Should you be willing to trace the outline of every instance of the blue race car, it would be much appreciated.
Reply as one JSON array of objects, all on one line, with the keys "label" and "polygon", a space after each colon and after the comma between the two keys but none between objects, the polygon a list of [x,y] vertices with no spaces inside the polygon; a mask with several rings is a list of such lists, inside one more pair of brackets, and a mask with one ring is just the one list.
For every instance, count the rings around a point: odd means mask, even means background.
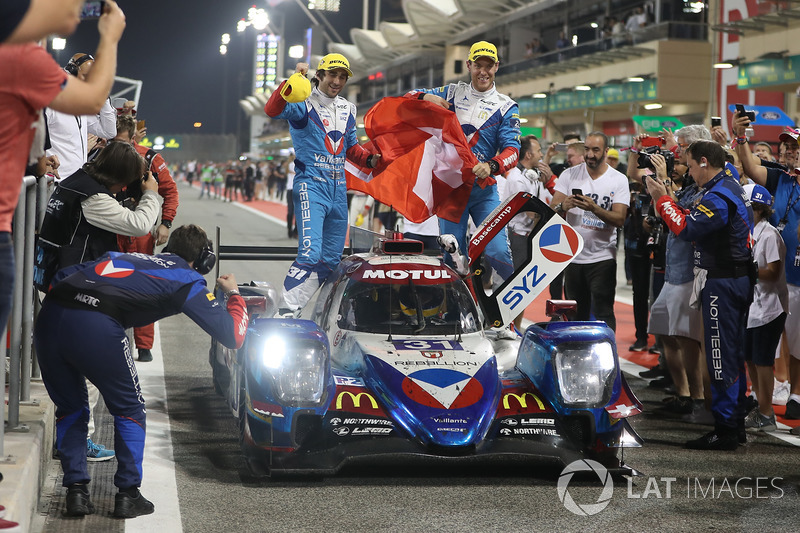
[{"label": "blue race car", "polygon": [[[254,475],[297,474],[330,475],[354,457],[393,455],[448,457],[517,455],[554,458],[566,464],[578,459],[593,458],[615,473],[633,472],[618,457],[619,448],[641,446],[641,441],[626,419],[642,409],[619,370],[614,333],[602,322],[553,321],[531,325],[520,338],[503,328],[542,291],[582,248],[580,236],[542,202],[523,193],[501,205],[476,231],[468,260],[451,249],[459,266],[451,269],[441,256],[423,255],[420,242],[350,229],[367,243],[345,258],[320,289],[313,308],[302,311],[309,318],[273,318],[279,296],[266,282],[239,286],[252,315],[244,347],[233,351],[213,342],[210,352],[215,387],[239,421],[240,444],[248,466]],[[491,294],[483,290],[482,248],[515,214],[532,210],[539,220],[530,237],[530,261]],[[219,245],[220,259],[275,257],[274,250]],[[575,302],[548,302],[548,314],[562,319]]]}]

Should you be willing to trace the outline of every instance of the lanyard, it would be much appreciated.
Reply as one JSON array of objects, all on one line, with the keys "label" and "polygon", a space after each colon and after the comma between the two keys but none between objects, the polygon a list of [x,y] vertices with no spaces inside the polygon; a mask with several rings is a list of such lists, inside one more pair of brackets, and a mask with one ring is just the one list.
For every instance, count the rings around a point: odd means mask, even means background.
[{"label": "lanyard", "polygon": [[781,219],[779,223],[785,226],[788,222],[788,214],[797,203],[800,198],[800,194],[790,203],[791,199],[794,194],[797,185],[797,181],[795,178],[792,183],[792,187],[788,198],[787,199],[787,206],[784,215]]}]

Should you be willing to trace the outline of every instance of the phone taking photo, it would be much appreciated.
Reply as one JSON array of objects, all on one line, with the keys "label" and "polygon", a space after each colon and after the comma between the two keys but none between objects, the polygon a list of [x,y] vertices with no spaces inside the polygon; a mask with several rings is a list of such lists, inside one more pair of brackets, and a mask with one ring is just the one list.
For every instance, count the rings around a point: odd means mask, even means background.
[{"label": "phone taking photo", "polygon": [[564,143],[557,143],[555,146],[555,151],[558,153],[565,153],[567,152],[568,144]]},{"label": "phone taking photo", "polygon": [[146,128],[146,121],[144,120],[138,120],[137,123],[137,131],[141,130]]},{"label": "phone taking photo", "polygon": [[715,127],[720,127],[722,126],[722,122],[721,117],[711,117],[711,124],[712,128]]},{"label": "phone taking photo", "polygon": [[87,0],[84,4],[81,11],[80,16],[80,20],[94,20],[99,19],[103,12],[105,5],[105,0]]},{"label": "phone taking photo", "polygon": [[577,196],[583,196],[583,194],[582,190],[577,188],[573,188],[572,191],[572,195]]}]

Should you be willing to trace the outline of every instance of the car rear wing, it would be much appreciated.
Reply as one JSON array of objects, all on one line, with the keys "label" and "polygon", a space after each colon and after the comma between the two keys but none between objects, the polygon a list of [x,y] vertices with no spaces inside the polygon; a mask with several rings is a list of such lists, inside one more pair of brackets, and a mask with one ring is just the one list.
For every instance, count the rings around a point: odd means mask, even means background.
[{"label": "car rear wing", "polygon": [[[500,204],[478,227],[470,240],[468,257],[471,271],[477,279],[474,285],[476,298],[483,311],[487,326],[504,327],[528,307],[534,300],[566,267],[583,249],[583,239],[566,221],[542,201],[528,193],[520,192]],[[527,239],[526,262],[514,270],[513,274],[489,295],[483,289],[485,275],[490,277],[481,260],[486,246],[516,215],[526,212],[533,213],[536,222]]]}]

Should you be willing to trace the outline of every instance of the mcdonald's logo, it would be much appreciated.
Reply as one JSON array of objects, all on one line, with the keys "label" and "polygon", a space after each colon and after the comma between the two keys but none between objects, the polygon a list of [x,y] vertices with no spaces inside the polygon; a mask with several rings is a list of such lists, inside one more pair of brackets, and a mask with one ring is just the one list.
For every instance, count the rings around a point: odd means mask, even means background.
[{"label": "mcdonald's logo", "polygon": [[526,397],[530,396],[536,403],[539,408],[539,410],[544,411],[545,407],[542,401],[534,394],[530,392],[525,392],[520,395],[513,393],[506,393],[503,398],[503,406],[505,410],[510,410],[509,398],[512,397],[516,399],[521,409],[527,409],[528,407],[527,401]]},{"label": "mcdonald's logo", "polygon": [[341,411],[343,403],[343,398],[345,395],[349,396],[354,409],[361,409],[361,397],[364,396],[370,401],[372,408],[376,410],[379,409],[377,402],[372,395],[366,392],[360,392],[356,394],[349,391],[342,391],[338,396],[336,402],[336,409]]}]

